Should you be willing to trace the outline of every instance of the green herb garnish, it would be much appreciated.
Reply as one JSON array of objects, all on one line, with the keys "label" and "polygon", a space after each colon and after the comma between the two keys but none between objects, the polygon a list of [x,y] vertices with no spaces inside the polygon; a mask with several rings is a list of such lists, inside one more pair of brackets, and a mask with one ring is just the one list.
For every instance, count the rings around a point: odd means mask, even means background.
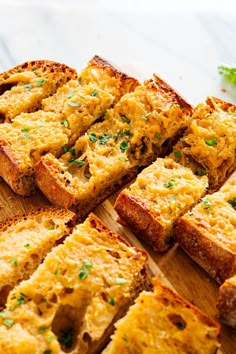
[{"label": "green herb garnish", "polygon": [[41,86],[47,81],[45,80],[47,79],[41,78],[37,80],[36,85],[37,86]]},{"label": "green herb garnish", "polygon": [[22,132],[27,131],[31,130],[30,129],[29,127],[22,127],[21,130]]},{"label": "green herb garnish", "polygon": [[23,135],[22,133],[22,137],[25,139],[30,139],[30,135],[24,133]]},{"label": "green herb garnish", "polygon": [[78,275],[80,279],[80,280],[84,280],[88,275],[89,274],[89,270],[86,268],[81,268]]},{"label": "green herb garnish", "polygon": [[73,156],[75,156],[75,150],[76,149],[72,148],[68,150],[71,154]]},{"label": "green herb garnish", "polygon": [[90,141],[94,143],[97,141],[96,133],[90,133],[89,136]]},{"label": "green herb garnish", "polygon": [[104,145],[108,142],[109,138],[113,135],[109,134],[104,134],[103,136],[99,136],[99,143],[102,145]]},{"label": "green herb garnish", "polygon": [[92,93],[91,94],[92,97],[97,97],[98,96],[98,92],[94,89]]},{"label": "green herb garnish", "polygon": [[48,349],[44,351],[44,354],[51,354],[52,352],[52,351]]},{"label": "green herb garnish", "polygon": [[60,124],[64,125],[67,129],[69,127],[69,123],[68,120],[62,120],[64,121],[60,122]]},{"label": "green herb garnish", "polygon": [[69,166],[74,165],[72,164],[77,164],[77,165],[79,168],[86,164],[86,161],[81,160],[77,159],[71,159],[69,162]]},{"label": "green herb garnish", "polygon": [[142,119],[147,120],[148,120],[148,118],[151,114],[151,112],[147,113],[145,116],[144,114],[142,115],[141,116]]},{"label": "green herb garnish", "polygon": [[18,264],[17,258],[13,258],[9,260],[9,263],[14,264],[16,267]]},{"label": "green herb garnish", "polygon": [[60,147],[62,148],[61,149],[66,153],[68,151],[66,146],[64,145]]},{"label": "green herb garnish", "polygon": [[115,305],[115,298],[113,297],[112,296],[109,300],[109,304],[113,306]]},{"label": "green herb garnish", "polygon": [[235,210],[236,208],[236,197],[235,197],[232,199],[227,201]]},{"label": "green herb garnish", "polygon": [[121,285],[126,283],[128,281],[126,279],[122,278],[116,278],[116,284]]},{"label": "green herb garnish", "polygon": [[71,91],[69,93],[68,91],[67,98],[69,99],[73,97],[74,93],[75,92]]},{"label": "green herb garnish", "polygon": [[236,85],[236,68],[232,68],[224,66],[219,66],[218,69],[219,74],[221,75],[228,81],[235,85]]},{"label": "green herb garnish", "polygon": [[122,141],[120,145],[120,149],[123,151],[127,150],[129,147],[129,146],[126,141]]},{"label": "green herb garnish", "polygon": [[68,105],[70,105],[72,107],[76,107],[80,105],[80,102],[70,101],[66,103],[68,103]]},{"label": "green herb garnish", "polygon": [[203,202],[204,208],[204,209],[208,210],[209,213],[212,213],[211,204],[206,198]]},{"label": "green herb garnish", "polygon": [[213,146],[217,144],[217,140],[215,139],[211,139],[213,140],[205,140],[205,144],[210,145],[208,146]]},{"label": "green herb garnish", "polygon": [[43,333],[49,330],[48,329],[47,327],[41,327],[37,330],[41,333]]},{"label": "green herb garnish", "polygon": [[155,135],[156,138],[160,140],[161,138],[160,134],[157,132]]},{"label": "green herb garnish", "polygon": [[172,187],[174,184],[175,180],[173,179],[172,179],[166,183],[164,183],[164,186],[167,188]]},{"label": "green herb garnish", "polygon": [[13,320],[4,318],[2,321],[5,326],[9,328],[11,328],[13,326],[14,322]]},{"label": "green herb garnish", "polygon": [[30,91],[32,88],[32,84],[25,84],[24,87],[26,90]]},{"label": "green herb garnish", "polygon": [[57,269],[54,273],[55,276],[58,276],[60,273],[60,269]]},{"label": "green herb garnish", "polygon": [[27,249],[31,248],[30,247],[30,244],[28,243],[23,246]]},{"label": "green herb garnish", "polygon": [[48,343],[50,343],[57,338],[55,337],[57,336],[53,335],[46,338],[46,339]]},{"label": "green herb garnish", "polygon": [[178,151],[174,151],[174,156],[178,159],[180,159],[182,156],[180,152]]},{"label": "green herb garnish", "polygon": [[86,259],[84,259],[83,262],[84,266],[88,269],[89,269],[93,268],[92,264]]},{"label": "green herb garnish", "polygon": [[121,117],[123,120],[125,122],[129,124],[130,123],[130,119],[125,116],[121,116]]}]

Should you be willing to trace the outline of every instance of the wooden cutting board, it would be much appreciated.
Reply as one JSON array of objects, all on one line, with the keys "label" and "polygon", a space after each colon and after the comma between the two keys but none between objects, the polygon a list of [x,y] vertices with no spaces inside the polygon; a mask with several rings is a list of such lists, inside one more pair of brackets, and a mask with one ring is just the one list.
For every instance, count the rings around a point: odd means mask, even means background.
[{"label": "wooden cutting board", "polygon": [[[219,285],[212,279],[182,251],[180,247],[176,245],[165,254],[160,255],[151,250],[148,246],[140,242],[130,230],[122,226],[116,222],[117,215],[113,207],[117,194],[116,193],[95,209],[95,214],[102,219],[105,224],[111,229],[124,237],[133,245],[140,248],[144,248],[149,253],[149,268],[151,275],[156,276],[160,279],[167,285],[173,288],[176,292],[195,305],[210,316],[216,319],[216,310],[215,306],[217,299]],[[17,195],[2,181],[0,183],[0,221],[4,221],[7,218],[24,212],[32,208],[45,206],[50,204],[44,196],[39,191],[30,197],[25,198]],[[227,354],[236,354],[236,331],[226,326],[222,325],[222,333],[221,337],[222,349],[222,353]]]}]

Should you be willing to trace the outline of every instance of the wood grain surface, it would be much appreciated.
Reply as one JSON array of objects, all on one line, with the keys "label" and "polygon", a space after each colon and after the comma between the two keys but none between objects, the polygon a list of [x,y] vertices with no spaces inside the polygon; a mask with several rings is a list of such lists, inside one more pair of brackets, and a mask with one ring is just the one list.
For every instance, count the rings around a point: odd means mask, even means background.
[{"label": "wood grain surface", "polygon": [[[130,230],[122,226],[116,222],[117,214],[113,208],[114,202],[118,193],[116,193],[95,209],[95,214],[102,219],[105,224],[111,229],[124,237],[133,245],[140,248],[144,248],[149,253],[149,271],[152,276],[156,276],[160,279],[167,285],[171,287],[179,294],[216,320],[216,310],[215,306],[218,294],[218,289],[219,285],[212,279],[182,251],[180,247],[176,245],[165,254],[160,255],[151,250],[148,246],[140,242]],[[22,213],[33,208],[48,205],[50,204],[44,196],[38,190],[33,196],[25,198],[17,195],[2,181],[0,183],[0,222],[9,217]],[[226,326],[222,325],[222,333],[221,338],[222,348],[220,353],[229,354],[236,354],[236,331]]]}]

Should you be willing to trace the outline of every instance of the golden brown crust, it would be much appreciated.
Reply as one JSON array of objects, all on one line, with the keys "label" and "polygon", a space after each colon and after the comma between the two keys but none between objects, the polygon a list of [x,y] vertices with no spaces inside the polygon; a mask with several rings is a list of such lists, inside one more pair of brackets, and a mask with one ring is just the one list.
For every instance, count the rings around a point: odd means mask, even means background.
[{"label": "golden brown crust", "polygon": [[214,278],[220,283],[236,273],[236,254],[232,251],[225,247],[216,240],[213,243],[212,238],[208,237],[209,230],[208,229],[204,235],[202,231],[199,231],[196,225],[186,220],[183,215],[179,220],[176,227],[175,232],[175,237],[176,239],[187,254],[197,263],[202,267]]},{"label": "golden brown crust", "polygon": [[174,302],[181,304],[183,307],[192,309],[194,313],[198,316],[201,322],[211,327],[216,327],[216,328],[218,332],[218,338],[219,340],[220,330],[220,326],[218,323],[208,316],[198,308],[192,304],[188,301],[181,297],[175,292],[168,287],[163,284],[161,284],[159,279],[153,277],[152,282],[154,286],[155,287],[160,285],[163,290],[163,295],[168,294],[174,299]]},{"label": "golden brown crust", "polygon": [[1,222],[0,223],[0,232],[6,231],[8,227],[9,227],[25,219],[29,218],[33,218],[40,215],[44,216],[61,218],[62,219],[67,218],[69,223],[71,227],[76,225],[75,224],[75,214],[71,211],[66,209],[58,208],[53,206],[49,206],[47,207],[35,208],[31,209],[24,213],[5,220]]},{"label": "golden brown crust", "polygon": [[236,328],[236,284],[235,279],[231,278],[231,279],[226,280],[226,282],[220,287],[218,300],[217,304],[218,314],[219,319],[224,323],[232,327]]},{"label": "golden brown crust", "polygon": [[12,154],[11,147],[4,142],[5,141],[0,141],[0,165],[2,166],[1,171],[1,176],[5,181],[12,189],[15,192],[20,195],[29,196],[34,190],[34,177],[30,165],[27,173],[23,171],[18,161],[14,160],[14,154]]},{"label": "golden brown crust", "polygon": [[15,67],[10,69],[7,71],[0,74],[0,93],[1,95],[4,91],[2,86],[6,80],[14,74],[26,71],[35,71],[39,70],[40,74],[57,73],[61,75],[63,73],[67,74],[68,75],[68,79],[75,79],[77,78],[77,74],[76,70],[67,66],[67,65],[48,60],[34,60],[32,61],[25,62],[21,64],[20,64]]},{"label": "golden brown crust", "polygon": [[164,230],[163,226],[155,219],[155,215],[146,207],[143,201],[122,191],[119,195],[116,201],[114,208],[118,213],[122,223],[123,221],[131,227],[134,232],[138,235],[155,250],[162,252],[166,251],[170,247],[172,243],[172,239],[170,238],[162,240],[162,234]]},{"label": "golden brown crust", "polygon": [[168,93],[170,96],[173,103],[175,102],[181,105],[181,107],[186,109],[187,110],[191,113],[193,109],[193,106],[188,103],[176,90],[161,78],[155,74],[154,75],[154,80],[155,82],[162,91]]}]

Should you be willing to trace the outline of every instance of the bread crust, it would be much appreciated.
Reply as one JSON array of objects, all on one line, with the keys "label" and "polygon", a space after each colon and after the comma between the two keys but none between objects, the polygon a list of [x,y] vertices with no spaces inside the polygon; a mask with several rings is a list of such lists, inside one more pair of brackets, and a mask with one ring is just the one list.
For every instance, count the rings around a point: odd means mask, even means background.
[{"label": "bread crust", "polygon": [[142,200],[133,196],[129,195],[123,190],[119,195],[117,199],[114,207],[119,215],[119,220],[122,224],[130,226],[132,230],[155,250],[162,252],[166,251],[171,245],[172,241],[171,237],[163,241],[161,237],[164,230],[163,226],[156,220],[154,213],[150,211]]},{"label": "bread crust", "polygon": [[220,287],[218,300],[217,302],[218,316],[221,321],[229,326],[236,328],[236,288],[235,277],[229,279]]},{"label": "bread crust", "polygon": [[208,231],[204,234],[198,230],[195,224],[191,224],[187,219],[186,221],[183,215],[179,220],[175,229],[175,239],[179,242],[181,246],[184,250],[189,256],[212,276],[217,282],[221,283],[231,276],[236,273],[236,254],[232,251],[225,247],[216,240],[213,243],[212,238],[208,237],[207,233]]}]

